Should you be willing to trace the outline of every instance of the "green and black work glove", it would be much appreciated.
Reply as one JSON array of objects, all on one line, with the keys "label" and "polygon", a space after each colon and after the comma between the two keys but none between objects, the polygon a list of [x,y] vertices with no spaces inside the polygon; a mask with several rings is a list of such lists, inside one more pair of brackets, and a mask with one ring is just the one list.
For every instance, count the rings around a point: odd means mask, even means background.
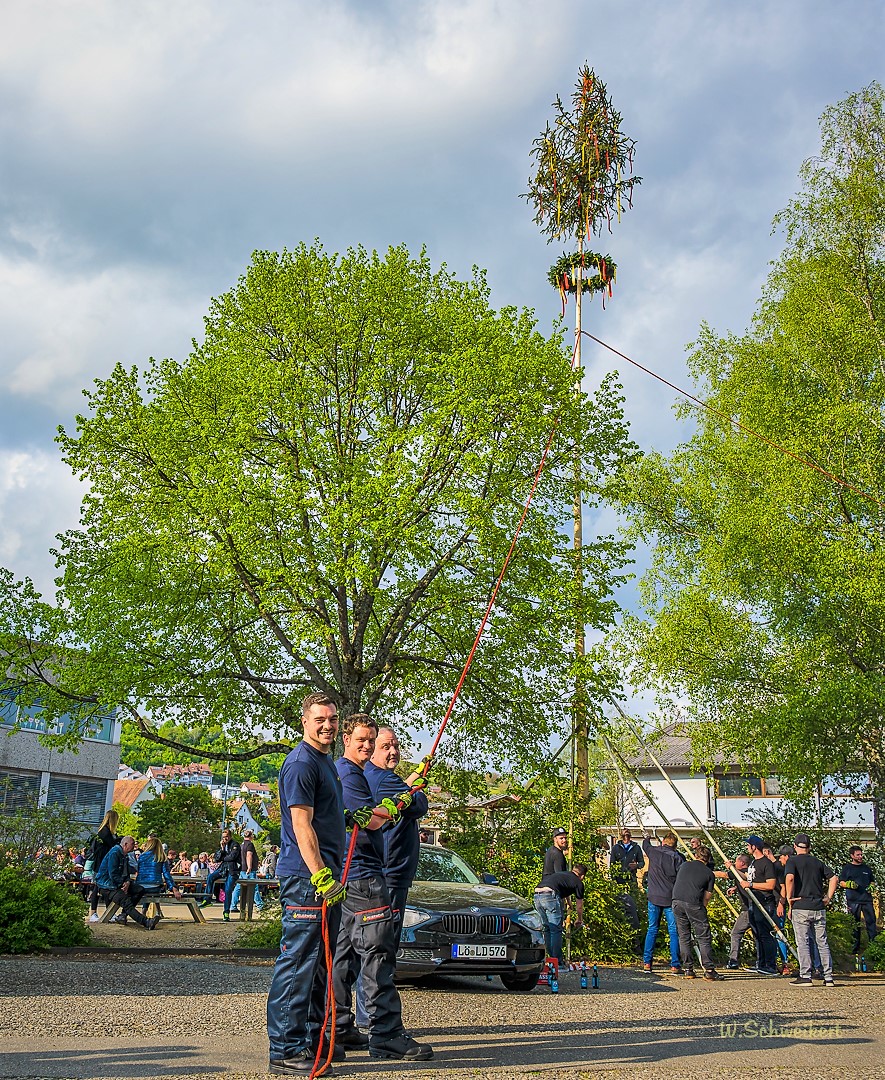
[{"label": "green and black work glove", "polygon": [[344,900],[346,896],[346,885],[334,878],[331,871],[328,867],[324,867],[312,875],[310,881],[315,886],[317,898],[323,900],[328,906],[332,906]]},{"label": "green and black work glove", "polygon": [[397,802],[401,810],[408,808],[411,804],[413,800],[413,794],[409,791],[405,791],[398,797]]},{"label": "green and black work glove", "polygon": [[344,816],[346,829],[351,830],[355,825],[362,829],[367,828],[371,821],[373,814],[373,807],[369,806],[365,806],[352,809],[345,809]]},{"label": "green and black work glove", "polygon": [[393,800],[389,798],[383,798],[379,805],[389,813],[390,817],[390,824],[395,824],[400,820],[401,814],[401,810]]}]

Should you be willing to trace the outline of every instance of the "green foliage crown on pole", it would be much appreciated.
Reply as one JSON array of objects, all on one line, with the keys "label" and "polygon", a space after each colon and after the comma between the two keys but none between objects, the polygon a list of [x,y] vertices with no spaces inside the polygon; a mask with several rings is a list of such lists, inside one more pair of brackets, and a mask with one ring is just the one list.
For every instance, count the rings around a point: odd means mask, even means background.
[{"label": "green foliage crown on pole", "polygon": [[598,271],[589,286],[582,285],[582,291],[608,291],[614,276],[610,257],[583,252],[583,242],[606,227],[611,232],[612,219],[632,207],[633,189],[642,179],[632,174],[635,143],[620,130],[621,114],[614,109],[605,84],[586,63],[582,66],[568,109],[558,95],[553,103],[554,117],[534,143],[531,153],[537,167],[524,196],[535,209],[534,219],[549,240],[568,238],[579,242],[578,256],[565,255],[551,270],[551,279],[560,292],[575,291],[575,284],[567,285],[563,280],[571,266],[595,266]]}]

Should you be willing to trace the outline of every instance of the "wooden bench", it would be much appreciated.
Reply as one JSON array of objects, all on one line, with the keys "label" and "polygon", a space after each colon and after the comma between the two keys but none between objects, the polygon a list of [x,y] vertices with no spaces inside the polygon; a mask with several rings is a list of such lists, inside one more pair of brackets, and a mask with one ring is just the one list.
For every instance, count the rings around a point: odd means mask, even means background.
[{"label": "wooden bench", "polygon": [[[147,902],[148,918],[156,915],[158,903],[160,906],[173,905],[182,905],[188,908],[194,923],[205,923],[205,919],[199,906],[200,900],[193,896],[184,896],[177,898],[171,895],[164,894],[150,899],[144,898],[139,903]],[[110,922],[121,909],[119,904],[115,902],[110,902],[100,920],[101,924]]]}]

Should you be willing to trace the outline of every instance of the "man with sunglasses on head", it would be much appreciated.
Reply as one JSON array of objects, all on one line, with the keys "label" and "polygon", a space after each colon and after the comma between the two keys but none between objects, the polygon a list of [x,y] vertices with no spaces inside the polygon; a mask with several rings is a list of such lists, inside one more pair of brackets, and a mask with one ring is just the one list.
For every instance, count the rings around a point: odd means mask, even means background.
[{"label": "man with sunglasses on head", "polygon": [[630,829],[624,826],[620,833],[620,840],[612,846],[609,858],[610,876],[613,881],[624,887],[624,892],[618,897],[633,929],[638,932],[640,925],[639,913],[632,892],[637,884],[637,873],[645,867],[645,858],[641,847],[633,841]]}]

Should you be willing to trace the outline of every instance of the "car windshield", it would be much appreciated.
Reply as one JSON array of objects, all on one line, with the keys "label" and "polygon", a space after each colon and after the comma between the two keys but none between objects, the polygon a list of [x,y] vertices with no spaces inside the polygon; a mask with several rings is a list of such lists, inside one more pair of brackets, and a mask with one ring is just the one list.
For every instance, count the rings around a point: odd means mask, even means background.
[{"label": "car windshield", "polygon": [[415,880],[477,884],[481,883],[480,879],[465,861],[453,851],[441,848],[421,846]]}]

